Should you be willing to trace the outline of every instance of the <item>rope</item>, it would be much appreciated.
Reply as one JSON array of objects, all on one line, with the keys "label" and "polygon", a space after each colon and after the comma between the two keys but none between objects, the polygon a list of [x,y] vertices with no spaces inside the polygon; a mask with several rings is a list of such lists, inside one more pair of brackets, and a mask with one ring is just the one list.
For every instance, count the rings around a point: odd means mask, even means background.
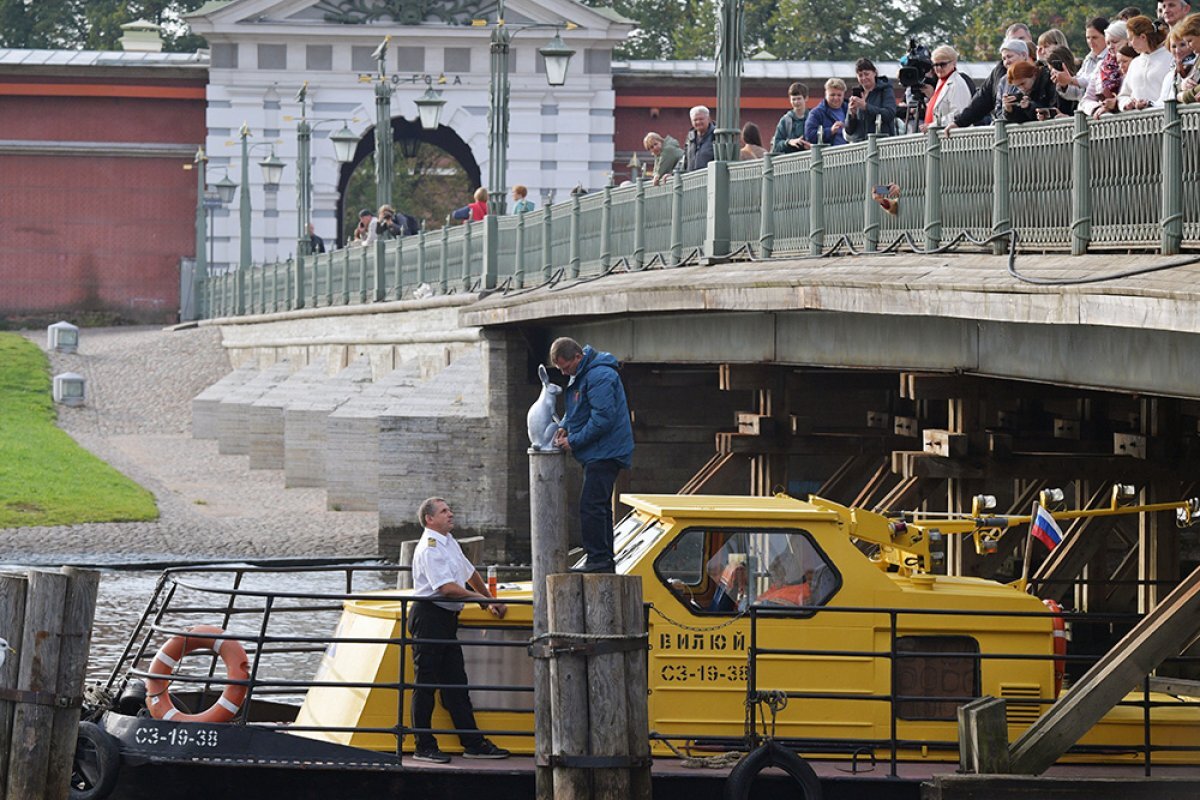
[{"label": "rope", "polygon": [[695,756],[687,755],[668,740],[662,741],[680,761],[685,768],[729,769],[740,761],[746,754],[736,751],[729,751],[711,756]]}]

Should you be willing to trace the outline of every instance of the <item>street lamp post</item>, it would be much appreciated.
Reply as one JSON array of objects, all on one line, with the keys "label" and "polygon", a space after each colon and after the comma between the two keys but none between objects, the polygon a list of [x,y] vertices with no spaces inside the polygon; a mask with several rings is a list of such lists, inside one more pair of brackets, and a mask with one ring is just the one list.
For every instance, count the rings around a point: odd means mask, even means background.
[{"label": "street lamp post", "polygon": [[715,161],[733,161],[738,159],[738,150],[740,98],[740,81],[743,64],[742,30],[743,12],[743,0],[719,0],[717,56],[716,66],[717,80],[717,115],[714,141]]},{"label": "street lamp post", "polygon": [[[251,147],[248,141],[250,134],[248,123],[244,122],[239,133],[241,141],[241,172],[240,219],[240,251],[239,268],[237,276],[235,305],[237,315],[245,312],[245,286],[246,274],[250,268],[252,255],[250,234],[251,228],[251,209],[249,179],[249,155]],[[270,156],[259,163],[263,171],[265,190],[277,187],[283,171],[283,163],[276,157],[272,148]],[[265,146],[264,142],[254,146]]]},{"label": "street lamp post", "polygon": [[[522,31],[539,28],[574,29],[574,24],[537,23],[517,27],[510,33],[504,21],[505,8],[503,0],[499,0],[496,23],[491,39],[491,75],[489,105],[489,210],[491,214],[504,214],[506,206],[506,180],[509,113],[509,69],[510,43],[513,36]],[[557,31],[554,39],[539,51],[545,60],[548,83],[553,86],[564,85],[569,61],[575,51],[566,46]]]},{"label": "street lamp post", "polygon": [[194,168],[197,174],[197,204],[195,218],[195,240],[196,250],[193,279],[192,319],[203,319],[204,313],[201,300],[207,274],[206,247],[206,220],[207,210],[205,206],[206,174],[206,167],[208,159],[202,145],[197,151],[194,158]]},{"label": "street lamp post", "polygon": [[378,64],[378,80],[375,87],[376,117],[375,142],[376,208],[392,203],[392,190],[394,165],[393,146],[393,138],[390,107],[392,90],[386,78],[386,62],[391,38],[389,34],[383,41],[373,54]]}]

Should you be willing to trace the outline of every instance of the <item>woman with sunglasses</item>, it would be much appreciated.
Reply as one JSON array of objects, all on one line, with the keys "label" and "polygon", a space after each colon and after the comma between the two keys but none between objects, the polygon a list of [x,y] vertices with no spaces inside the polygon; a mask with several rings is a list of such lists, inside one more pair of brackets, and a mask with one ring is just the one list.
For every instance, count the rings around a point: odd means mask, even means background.
[{"label": "woman with sunglasses", "polygon": [[956,115],[970,104],[973,93],[972,87],[967,79],[957,68],[959,53],[950,45],[942,45],[933,50],[931,57],[934,73],[937,78],[937,83],[932,96],[927,104],[925,117],[921,126],[922,132],[931,126],[945,127],[951,123]]}]

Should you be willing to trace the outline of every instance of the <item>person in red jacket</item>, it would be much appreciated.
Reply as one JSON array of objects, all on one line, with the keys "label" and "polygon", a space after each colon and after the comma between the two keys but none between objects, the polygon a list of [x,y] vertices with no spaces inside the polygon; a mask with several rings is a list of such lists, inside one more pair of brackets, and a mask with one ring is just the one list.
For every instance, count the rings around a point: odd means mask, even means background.
[{"label": "person in red jacket", "polygon": [[453,211],[451,216],[455,219],[461,220],[480,221],[488,214],[488,192],[485,188],[481,187],[474,192],[474,202]]}]

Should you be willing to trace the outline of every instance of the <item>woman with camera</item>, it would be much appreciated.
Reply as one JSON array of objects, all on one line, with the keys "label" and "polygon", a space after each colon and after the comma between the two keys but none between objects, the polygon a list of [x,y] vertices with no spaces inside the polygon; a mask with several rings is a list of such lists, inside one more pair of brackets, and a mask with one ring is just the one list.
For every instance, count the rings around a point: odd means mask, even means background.
[{"label": "woman with camera", "polygon": [[1122,111],[1142,109],[1152,106],[1160,97],[1164,80],[1172,68],[1174,61],[1169,51],[1163,46],[1167,35],[1166,24],[1159,20],[1152,20],[1145,16],[1137,16],[1127,22],[1127,28],[1130,35],[1130,44],[1139,54],[1130,65],[1118,96],[1118,106]]},{"label": "woman with camera", "polygon": [[1108,24],[1104,31],[1104,51],[1096,70],[1090,80],[1084,96],[1078,108],[1090,116],[1096,117],[1106,113],[1105,103],[1110,100],[1114,103],[1124,77],[1118,60],[1118,51],[1127,44],[1128,33],[1124,22],[1119,20]]},{"label": "woman with camera", "polygon": [[[1200,55],[1200,14],[1191,14],[1178,23],[1173,31],[1176,36],[1187,41],[1195,54]],[[1181,81],[1177,98],[1180,103],[1190,103],[1200,101],[1200,71],[1194,67],[1192,73]]]},{"label": "woman with camera", "polygon": [[1196,65],[1197,57],[1187,37],[1182,35],[1182,25],[1180,24],[1169,33],[1168,40],[1168,48],[1174,59],[1174,68],[1169,71],[1164,79],[1161,93],[1159,99],[1154,105],[1161,108],[1169,99],[1188,103],[1182,97],[1185,85],[1193,90],[1193,98],[1198,74]]},{"label": "woman with camera", "polygon": [[[1029,61],[1021,61],[1009,67],[1007,75],[1007,90],[1002,100],[1004,120],[1010,123],[1022,123],[1039,119],[1038,109],[1056,109],[1056,92],[1047,70]],[[1047,112],[1043,111],[1041,117],[1045,117]]]}]

